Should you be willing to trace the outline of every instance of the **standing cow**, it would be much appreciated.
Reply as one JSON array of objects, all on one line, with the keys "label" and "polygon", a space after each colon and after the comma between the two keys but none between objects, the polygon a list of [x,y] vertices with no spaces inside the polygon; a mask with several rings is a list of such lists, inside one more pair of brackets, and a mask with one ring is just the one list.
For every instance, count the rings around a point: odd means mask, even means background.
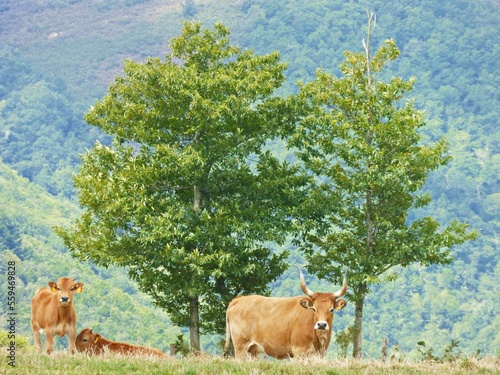
[{"label": "standing cow", "polygon": [[74,294],[82,292],[84,283],[76,282],[71,278],[60,278],[55,282],[48,282],[49,288],[40,288],[32,299],[31,324],[35,341],[36,352],[40,354],[42,350],[41,333],[45,331],[46,337],[46,349],[47,355],[53,351],[54,335],[64,336],[68,335],[69,347],[70,353],[75,353],[76,327],[76,312],[73,304]]},{"label": "standing cow", "polygon": [[339,298],[347,292],[347,280],[345,274],[341,290],[334,293],[313,292],[306,286],[302,272],[300,270],[300,281],[301,289],[307,297],[273,298],[256,295],[236,297],[228,306],[226,314],[226,342],[224,350],[224,356],[228,353],[230,342],[232,338],[236,359],[244,359],[250,357],[255,357],[260,353],[264,353],[272,357],[280,359],[316,355],[323,357],[330,344],[334,311],[343,309],[346,304],[345,300]]}]

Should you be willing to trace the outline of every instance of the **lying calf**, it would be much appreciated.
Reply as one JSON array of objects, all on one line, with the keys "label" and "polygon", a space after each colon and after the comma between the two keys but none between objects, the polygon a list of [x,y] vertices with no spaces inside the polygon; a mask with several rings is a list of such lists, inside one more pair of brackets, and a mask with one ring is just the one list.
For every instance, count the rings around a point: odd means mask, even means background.
[{"label": "lying calf", "polygon": [[159,357],[165,357],[166,355],[161,351],[159,349],[119,342],[114,342],[103,337],[99,334],[93,333],[91,329],[85,328],[80,332],[76,338],[76,349],[80,352],[85,352],[92,356],[94,354],[99,355],[107,352],[120,354],[139,355],[151,355]]}]

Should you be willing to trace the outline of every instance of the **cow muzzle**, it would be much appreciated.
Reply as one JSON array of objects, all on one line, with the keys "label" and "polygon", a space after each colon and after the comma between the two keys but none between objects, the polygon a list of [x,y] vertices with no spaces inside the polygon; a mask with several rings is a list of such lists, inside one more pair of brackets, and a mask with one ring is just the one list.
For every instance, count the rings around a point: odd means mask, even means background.
[{"label": "cow muzzle", "polygon": [[329,327],[327,322],[323,321],[317,321],[315,325],[315,330],[327,330]]},{"label": "cow muzzle", "polygon": [[63,306],[64,306],[68,305],[70,301],[69,298],[70,297],[64,296],[60,298],[60,301]]}]

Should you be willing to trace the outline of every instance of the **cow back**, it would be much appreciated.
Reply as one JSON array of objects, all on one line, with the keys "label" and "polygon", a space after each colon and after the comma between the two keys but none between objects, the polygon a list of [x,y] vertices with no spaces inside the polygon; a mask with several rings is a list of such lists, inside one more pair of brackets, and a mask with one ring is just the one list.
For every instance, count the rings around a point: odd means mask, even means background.
[{"label": "cow back", "polygon": [[107,339],[105,344],[104,341],[102,347],[101,345],[102,350],[108,350],[114,353],[136,355],[148,355],[159,356],[161,357],[166,355],[163,352],[157,349],[143,346],[130,344],[122,342],[114,342]]},{"label": "cow back", "polygon": [[[239,297],[233,300],[228,307],[227,311],[229,324],[233,340],[238,340],[242,337],[250,344],[255,343],[255,353],[264,352],[272,357],[279,358],[293,357],[294,349],[300,347],[314,347],[315,336],[313,314],[309,311],[300,306],[300,302],[304,297],[275,298],[253,295]],[[235,342],[235,346],[242,343]]]}]

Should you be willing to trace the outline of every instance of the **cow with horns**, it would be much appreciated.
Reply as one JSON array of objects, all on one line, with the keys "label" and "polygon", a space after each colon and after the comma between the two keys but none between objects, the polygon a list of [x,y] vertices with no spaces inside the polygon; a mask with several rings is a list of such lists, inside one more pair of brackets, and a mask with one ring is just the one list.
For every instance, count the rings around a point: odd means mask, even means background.
[{"label": "cow with horns", "polygon": [[237,297],[230,302],[226,314],[226,341],[224,351],[224,356],[228,353],[231,339],[234,346],[236,359],[243,359],[255,357],[260,353],[279,359],[297,357],[301,358],[315,355],[323,357],[330,344],[334,311],[343,309],[347,303],[341,298],[347,292],[347,279],[345,273],[341,290],[334,293],[320,292],[314,292],[307,287],[302,273],[299,269],[300,275],[300,286],[306,297],[301,296],[285,298],[268,297],[257,295],[243,296]]}]

